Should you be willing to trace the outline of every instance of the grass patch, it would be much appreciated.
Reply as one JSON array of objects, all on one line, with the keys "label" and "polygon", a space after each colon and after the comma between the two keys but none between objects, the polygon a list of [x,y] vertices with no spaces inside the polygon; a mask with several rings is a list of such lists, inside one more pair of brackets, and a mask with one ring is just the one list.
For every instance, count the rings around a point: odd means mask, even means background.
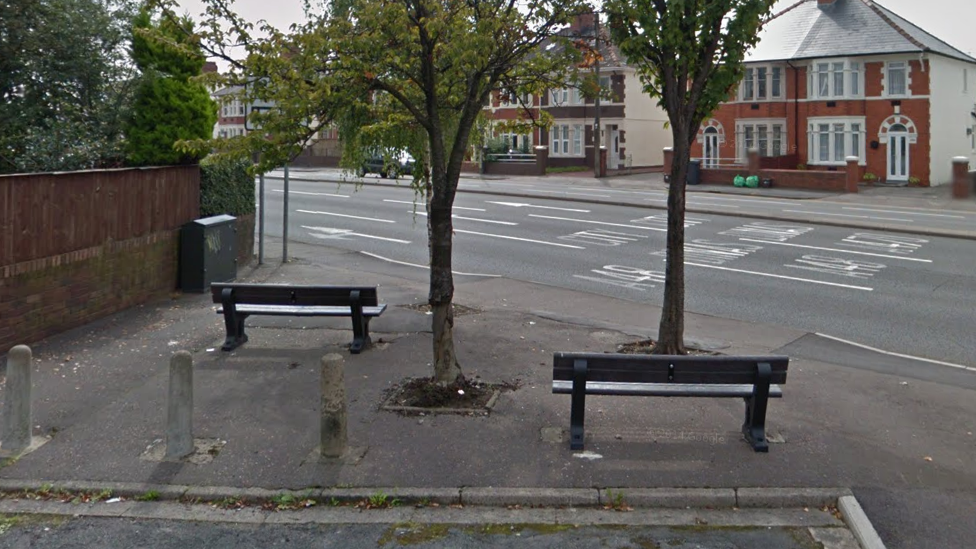
[{"label": "grass patch", "polygon": [[568,173],[589,171],[591,168],[584,166],[563,166],[559,167],[546,167],[546,173],[549,174]]}]

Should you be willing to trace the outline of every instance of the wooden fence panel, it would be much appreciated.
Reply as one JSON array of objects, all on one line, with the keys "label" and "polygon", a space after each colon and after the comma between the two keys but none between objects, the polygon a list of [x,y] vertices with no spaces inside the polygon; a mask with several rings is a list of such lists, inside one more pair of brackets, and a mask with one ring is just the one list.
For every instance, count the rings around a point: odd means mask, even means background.
[{"label": "wooden fence panel", "polygon": [[178,227],[199,216],[199,169],[196,165],[171,167],[13,175],[0,176],[0,265],[8,265],[51,256],[99,245],[109,240],[120,241]]}]

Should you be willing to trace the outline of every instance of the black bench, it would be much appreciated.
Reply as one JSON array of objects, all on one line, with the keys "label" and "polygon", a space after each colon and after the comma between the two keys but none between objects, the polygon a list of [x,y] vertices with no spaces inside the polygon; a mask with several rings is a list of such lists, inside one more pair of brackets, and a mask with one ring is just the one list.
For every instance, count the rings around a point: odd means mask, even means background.
[{"label": "black bench", "polygon": [[222,305],[217,311],[225,316],[226,338],[222,351],[231,351],[248,340],[244,330],[244,320],[250,315],[352,317],[354,338],[350,346],[351,353],[358,354],[370,341],[368,329],[369,321],[385,312],[386,305],[378,303],[377,287],[321,286],[273,284],[236,284],[214,283],[211,287],[213,302]]},{"label": "black bench", "polygon": [[737,357],[567,353],[555,353],[553,360],[553,378],[552,393],[557,394],[571,394],[571,449],[582,450],[584,446],[585,395],[724,397],[742,397],[745,401],[745,420],[741,430],[756,452],[768,452],[768,443],[765,436],[765,416],[769,397],[782,397],[781,385],[786,382],[789,358],[781,356],[743,356]]}]

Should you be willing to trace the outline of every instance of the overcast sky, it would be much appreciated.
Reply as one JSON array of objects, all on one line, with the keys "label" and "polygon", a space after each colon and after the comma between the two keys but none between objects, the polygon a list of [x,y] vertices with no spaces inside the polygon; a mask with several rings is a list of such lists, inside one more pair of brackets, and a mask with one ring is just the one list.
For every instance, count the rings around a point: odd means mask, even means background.
[{"label": "overcast sky", "polygon": [[[962,51],[976,57],[976,0],[881,0],[880,4]],[[304,17],[301,0],[235,0],[234,9],[246,19],[252,22],[263,19],[283,30],[292,23],[301,21]],[[201,0],[179,0],[182,7],[195,19],[199,19],[203,10]],[[792,4],[796,0],[781,0],[776,7],[777,11]],[[838,0],[842,1],[861,1],[859,0]]]}]

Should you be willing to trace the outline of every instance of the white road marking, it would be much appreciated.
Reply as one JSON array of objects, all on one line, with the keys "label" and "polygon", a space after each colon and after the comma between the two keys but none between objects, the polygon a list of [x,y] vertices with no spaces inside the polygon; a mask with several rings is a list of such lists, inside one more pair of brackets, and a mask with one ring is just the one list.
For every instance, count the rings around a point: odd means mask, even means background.
[{"label": "white road marking", "polygon": [[557,220],[578,222],[579,223],[601,225],[621,227],[666,232],[667,229],[662,228],[633,225],[621,224],[588,220],[539,215],[533,214],[529,214],[528,217]]},{"label": "white road marking", "polygon": [[688,265],[713,269],[748,274],[804,282],[832,286],[858,290],[867,291],[874,291],[871,287],[856,286],[816,280],[779,275],[768,273],[736,269],[725,267],[685,262],[685,265]]},{"label": "white road marking", "polygon": [[532,189],[533,192],[544,193],[552,193],[578,196],[593,197],[610,198],[610,195],[601,194],[579,193],[570,192],[566,191],[546,190]]},{"label": "white road marking", "polygon": [[354,232],[353,230],[311,226],[301,226],[302,228],[323,233],[323,235],[313,234],[310,235],[320,238],[329,238],[325,235],[344,236],[355,236],[404,244],[410,244],[411,241],[402,240]]},{"label": "white road marking", "polygon": [[[424,206],[424,204],[420,202],[404,201],[399,200],[383,199],[384,202],[404,204],[418,206]],[[481,208],[472,208],[468,207],[452,206],[452,210],[468,210],[473,211],[486,212],[486,210]]]},{"label": "white road marking", "polygon": [[917,212],[913,212],[892,210],[868,208],[850,207],[844,207],[843,210],[866,211],[872,212],[887,213],[906,214],[910,213],[914,215],[938,217],[943,217],[961,219],[966,219],[966,216],[943,214],[937,214]]},{"label": "white road marking", "polygon": [[[396,260],[384,257],[377,254],[369,253],[371,252],[360,251],[361,254],[387,262],[429,270],[430,267],[426,265],[415,264]],[[491,274],[469,273],[455,271],[451,272],[456,275],[487,277],[501,277],[502,275]]]},{"label": "white road marking", "polygon": [[540,209],[546,209],[572,212],[585,213],[590,213],[590,210],[565,208],[546,206],[536,205],[525,203],[502,202],[490,201],[485,201],[488,203],[514,207],[524,207]]},{"label": "white road marking", "polygon": [[[467,220],[496,224],[511,226],[515,226],[519,224],[516,222],[512,222],[474,218],[464,217],[452,214],[452,219]],[[408,211],[408,213],[416,213],[416,215],[427,217],[429,215],[425,212],[416,211],[418,212]]]},{"label": "white road marking", "polygon": [[744,238],[739,238],[740,241],[768,244],[780,245],[799,248],[810,249],[825,251],[845,253],[885,258],[919,262],[932,263],[932,260],[900,256],[896,256],[849,250],[821,247],[764,240],[760,240]]},{"label": "white road marking", "polygon": [[[325,196],[343,198],[349,198],[349,196],[345,195],[330,193],[309,192],[289,190],[289,194],[308,195],[321,196]],[[284,193],[283,189],[273,189],[270,191],[280,193]]]},{"label": "white road marking", "polygon": [[576,249],[585,249],[585,247],[542,241],[509,236],[478,232],[455,229],[454,232],[457,233],[470,234],[518,241],[541,244],[559,247],[562,247]]},{"label": "white road marking", "polygon": [[[945,209],[910,207],[891,205],[884,205],[885,208],[900,210],[898,213],[913,213],[918,211],[939,212],[945,212]],[[849,206],[850,202],[841,202],[826,200],[817,200],[816,204],[831,204],[841,206]],[[964,211],[956,211],[956,213],[967,215],[975,215]]]},{"label": "white road marking", "polygon": [[319,215],[325,215],[356,219],[379,222],[386,223],[395,223],[395,221],[391,220],[380,219],[356,216],[351,215],[320,211],[314,211],[304,210],[298,209],[297,212],[301,213],[305,213]]},{"label": "white road marking", "polygon": [[915,221],[909,219],[893,218],[859,215],[854,215],[824,212],[811,211],[795,210],[785,209],[784,212],[831,216],[844,217],[879,220],[896,221],[908,222],[910,223]]},{"label": "white road marking", "polygon": [[969,371],[976,372],[976,368],[958,364],[931,359],[894,352],[887,351],[866,345],[836,337],[821,333],[816,333],[816,335],[825,338],[886,355],[920,361]]}]

